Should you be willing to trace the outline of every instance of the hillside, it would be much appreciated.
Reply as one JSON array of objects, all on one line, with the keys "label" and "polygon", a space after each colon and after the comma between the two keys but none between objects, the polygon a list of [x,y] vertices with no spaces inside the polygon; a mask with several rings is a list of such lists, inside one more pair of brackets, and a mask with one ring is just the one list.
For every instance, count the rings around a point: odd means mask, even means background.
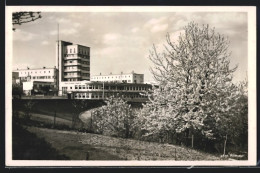
[{"label": "hillside", "polygon": [[73,160],[139,160],[193,160],[219,160],[219,158],[213,155],[206,153],[201,152],[191,149],[183,147],[173,145],[156,143],[152,142],[140,141],[129,139],[116,138],[94,134],[77,132],[71,131],[66,131],[50,129],[33,127],[29,127],[26,129],[35,134],[40,138],[44,138],[47,142],[61,154],[66,156]]}]

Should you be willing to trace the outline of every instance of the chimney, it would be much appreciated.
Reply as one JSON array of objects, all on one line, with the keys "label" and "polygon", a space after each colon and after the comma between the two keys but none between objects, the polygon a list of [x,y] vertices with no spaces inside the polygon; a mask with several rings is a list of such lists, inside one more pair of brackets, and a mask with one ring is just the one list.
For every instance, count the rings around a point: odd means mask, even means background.
[{"label": "chimney", "polygon": [[43,67],[44,70],[46,67]]},{"label": "chimney", "polygon": [[123,73],[124,72],[121,72],[121,76]]},{"label": "chimney", "polygon": [[31,68],[27,67],[28,70]]},{"label": "chimney", "polygon": [[100,75],[101,77],[101,72]]},{"label": "chimney", "polygon": [[110,72],[110,75],[112,75],[112,72]]}]

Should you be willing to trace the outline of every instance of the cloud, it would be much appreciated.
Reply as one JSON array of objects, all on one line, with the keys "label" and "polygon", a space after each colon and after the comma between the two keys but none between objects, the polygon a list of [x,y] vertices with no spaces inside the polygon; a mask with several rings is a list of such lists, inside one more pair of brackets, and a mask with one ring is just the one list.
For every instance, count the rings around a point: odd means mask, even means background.
[{"label": "cloud", "polygon": [[151,28],[151,32],[155,33],[156,32],[164,31],[168,28],[168,24],[164,24],[162,25],[156,25]]},{"label": "cloud", "polygon": [[151,29],[149,30],[153,33],[164,31],[167,29],[168,29],[167,17],[161,17],[159,18],[155,18],[151,19],[147,22],[144,24],[144,28],[149,29]]},{"label": "cloud", "polygon": [[103,43],[106,44],[111,44],[115,43],[119,40],[120,34],[114,33],[108,33],[104,35],[103,38]]},{"label": "cloud", "polygon": [[162,17],[158,18],[153,18],[149,20],[149,21],[144,24],[145,27],[151,27],[152,26],[161,24],[165,22],[167,18],[168,17]]},{"label": "cloud", "polygon": [[131,29],[131,32],[134,33],[138,32],[140,29],[137,27],[135,27]]},{"label": "cloud", "polygon": [[41,44],[44,45],[48,45],[49,43],[49,42],[45,40],[46,41],[42,41]]},{"label": "cloud", "polygon": [[14,33],[13,31],[13,40],[18,41],[30,41],[38,37],[37,36],[37,35],[33,33],[26,32],[22,30],[18,29],[16,29]]},{"label": "cloud", "polygon": [[[78,33],[78,32],[79,31],[74,28],[70,28],[66,29],[63,29],[59,31],[60,34],[69,35],[75,34]],[[54,30],[50,32],[50,35],[57,35],[57,30]]]}]

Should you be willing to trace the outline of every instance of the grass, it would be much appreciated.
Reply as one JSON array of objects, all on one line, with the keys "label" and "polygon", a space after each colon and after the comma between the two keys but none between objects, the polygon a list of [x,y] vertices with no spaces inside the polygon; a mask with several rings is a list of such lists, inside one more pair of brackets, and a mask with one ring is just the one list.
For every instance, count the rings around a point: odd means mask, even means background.
[{"label": "grass", "polygon": [[32,127],[28,127],[29,131],[35,134],[40,138],[44,138],[54,148],[61,154],[66,156],[73,160],[137,160],[219,160],[219,157],[206,153],[201,152],[191,149],[183,147],[173,145],[163,144],[152,142],[140,141],[136,140],[128,139],[117,138],[94,134],[71,131],[58,130],[42,128]]},{"label": "grass", "polygon": [[64,160],[69,159],[68,157],[60,153],[42,138],[36,137],[38,136],[34,134],[29,132],[23,127],[19,125],[15,124],[13,124],[13,135],[12,140],[13,146],[12,144],[13,154],[13,160]]}]

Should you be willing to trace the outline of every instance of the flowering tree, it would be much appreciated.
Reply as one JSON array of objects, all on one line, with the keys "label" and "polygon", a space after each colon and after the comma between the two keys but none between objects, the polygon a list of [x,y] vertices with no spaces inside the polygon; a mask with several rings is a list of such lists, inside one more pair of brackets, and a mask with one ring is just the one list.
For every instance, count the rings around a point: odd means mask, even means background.
[{"label": "flowering tree", "polygon": [[94,127],[93,128],[94,132],[95,132],[112,136],[128,138],[130,137],[132,133],[132,129],[131,125],[133,122],[134,116],[131,107],[131,105],[129,105],[121,98],[112,96],[106,101],[106,105],[96,109],[92,112],[92,122]]},{"label": "flowering tree", "polygon": [[151,103],[147,105],[151,111],[146,115],[147,121],[145,128],[150,132],[146,134],[158,132],[164,130],[183,134],[184,139],[188,139],[191,134],[197,133],[210,140],[216,140],[224,137],[228,133],[231,117],[236,115],[233,108],[237,105],[233,101],[238,99],[238,87],[232,83],[232,74],[238,67],[230,68],[230,54],[228,50],[229,42],[226,37],[218,33],[207,25],[200,27],[195,23],[191,21],[184,29],[184,33],[180,35],[177,42],[172,41],[168,33],[166,37],[167,44],[162,52],[158,52],[154,45],[149,57],[155,66],[151,69],[152,74],[159,84],[159,88],[155,88],[149,96]]}]

